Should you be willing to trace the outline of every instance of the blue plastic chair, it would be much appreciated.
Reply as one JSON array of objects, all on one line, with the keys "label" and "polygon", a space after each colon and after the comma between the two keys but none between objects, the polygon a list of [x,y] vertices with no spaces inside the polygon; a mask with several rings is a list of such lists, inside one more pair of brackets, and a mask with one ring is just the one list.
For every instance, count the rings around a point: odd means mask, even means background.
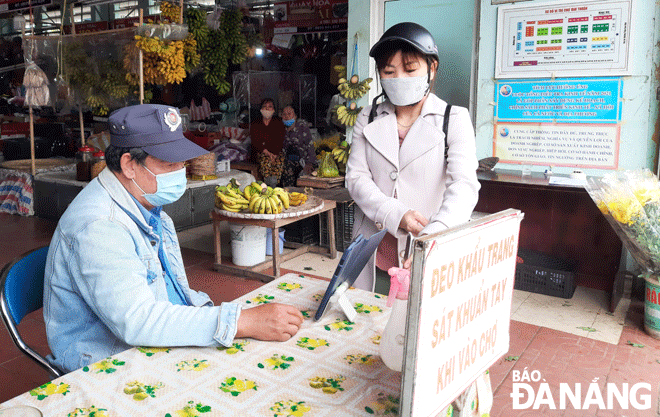
[{"label": "blue plastic chair", "polygon": [[43,293],[45,266],[48,249],[48,245],[31,251],[23,255],[19,258],[5,265],[0,274],[0,313],[14,343],[18,349],[45,369],[55,378],[64,374],[55,368],[43,357],[25,343],[17,330],[17,326],[26,315],[43,307]]}]

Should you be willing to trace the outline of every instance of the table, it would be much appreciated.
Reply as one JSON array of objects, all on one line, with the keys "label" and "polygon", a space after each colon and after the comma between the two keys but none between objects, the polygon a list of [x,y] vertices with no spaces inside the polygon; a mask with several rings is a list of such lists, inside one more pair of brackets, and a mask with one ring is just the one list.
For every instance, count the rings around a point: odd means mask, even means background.
[{"label": "table", "polygon": [[623,291],[624,274],[618,274],[622,251],[622,243],[584,188],[580,186],[565,186],[551,185],[548,179],[542,172],[523,177],[521,171],[496,169],[490,172],[478,172],[478,178],[481,185],[480,196],[475,210],[488,213],[495,213],[508,208],[520,209],[526,215],[521,223],[519,248],[528,249],[575,262],[576,266],[575,275],[578,285],[605,291],[611,294],[610,311],[614,311]]},{"label": "table", "polygon": [[[273,215],[272,218],[246,218],[230,217],[217,210],[211,211],[211,218],[213,222],[215,253],[215,260],[214,269],[219,272],[259,279],[263,281],[268,282],[280,276],[280,263],[294,258],[307,252],[314,251],[327,254],[331,259],[336,259],[337,251],[334,236],[334,214],[333,210],[336,206],[336,202],[331,200],[323,200],[323,207],[313,212],[292,217],[282,218]],[[224,264],[222,262],[222,256],[220,232],[220,221],[226,221],[251,226],[267,227],[272,229],[272,248],[274,248],[272,258],[273,276],[260,272],[270,267],[270,261],[266,261],[250,267],[242,267]],[[319,214],[327,212],[326,222],[331,236],[328,249],[302,244],[287,242],[285,246],[294,248],[294,250],[283,254],[279,254],[279,228]],[[268,217],[263,215],[260,217]]]},{"label": "table", "polygon": [[378,342],[389,317],[389,309],[385,307],[386,296],[351,288],[346,294],[359,313],[355,323],[346,320],[337,308],[328,309],[319,323],[311,320],[327,285],[326,281],[295,274],[287,274],[237,299],[246,308],[269,302],[280,302],[297,306],[306,318],[299,332],[287,342],[265,342],[248,339],[237,339],[231,348],[134,348],[61,377],[1,404],[0,409],[12,406],[27,405],[40,409],[45,416],[201,416],[253,416],[284,417],[397,415],[401,374],[388,369],[378,357]]}]

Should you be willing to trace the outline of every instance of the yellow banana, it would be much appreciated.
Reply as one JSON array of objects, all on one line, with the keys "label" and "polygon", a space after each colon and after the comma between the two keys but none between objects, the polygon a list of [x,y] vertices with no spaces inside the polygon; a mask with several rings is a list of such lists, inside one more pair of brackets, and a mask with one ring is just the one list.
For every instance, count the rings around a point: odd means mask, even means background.
[{"label": "yellow banana", "polygon": [[270,200],[268,197],[264,197],[265,203],[265,213],[267,214],[271,214],[273,213],[271,203],[270,205]]},{"label": "yellow banana", "polygon": [[243,193],[244,197],[248,200],[250,200],[253,193],[253,190],[251,186],[247,186],[243,191]]},{"label": "yellow banana", "polygon": [[248,208],[250,212],[255,213],[255,206],[256,204],[259,200],[259,195],[255,193],[256,194],[252,194],[250,201],[249,200]]},{"label": "yellow banana", "polygon": [[239,203],[229,204],[223,203],[223,206],[226,206],[231,208],[238,209],[247,208],[247,205],[243,204],[244,203]]},{"label": "yellow banana", "polygon": [[228,205],[232,205],[236,203],[236,200],[230,196],[226,194],[218,192],[216,195],[222,202],[223,203]]},{"label": "yellow banana", "polygon": [[224,204],[222,205],[222,209],[223,209],[227,211],[235,212],[239,212],[240,210],[239,208],[235,208],[228,206]]},{"label": "yellow banana", "polygon": [[278,187],[274,189],[275,196],[276,195],[282,203],[284,207],[284,209],[288,209],[290,204],[290,202],[289,195],[287,191],[279,187]]},{"label": "yellow banana", "polygon": [[245,198],[243,194],[239,192],[238,192],[233,188],[229,188],[228,186],[227,190],[227,194],[237,200],[245,200]]},{"label": "yellow banana", "polygon": [[281,213],[281,203],[277,203],[280,201],[275,195],[268,197],[270,201],[270,204],[272,208],[273,214],[277,214]]}]

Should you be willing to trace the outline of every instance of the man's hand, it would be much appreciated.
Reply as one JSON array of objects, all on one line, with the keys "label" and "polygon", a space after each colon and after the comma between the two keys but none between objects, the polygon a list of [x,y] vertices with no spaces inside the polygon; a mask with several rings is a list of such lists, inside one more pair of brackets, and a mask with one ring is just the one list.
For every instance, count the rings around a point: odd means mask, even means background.
[{"label": "man's hand", "polygon": [[400,222],[399,227],[404,230],[411,233],[416,237],[428,223],[428,219],[425,218],[422,214],[415,210],[410,210],[405,213]]},{"label": "man's hand", "polygon": [[286,341],[296,334],[304,320],[302,315],[299,310],[292,306],[278,303],[270,303],[242,310],[238,322],[238,328],[235,338],[242,338],[248,337],[260,340],[271,341]]}]

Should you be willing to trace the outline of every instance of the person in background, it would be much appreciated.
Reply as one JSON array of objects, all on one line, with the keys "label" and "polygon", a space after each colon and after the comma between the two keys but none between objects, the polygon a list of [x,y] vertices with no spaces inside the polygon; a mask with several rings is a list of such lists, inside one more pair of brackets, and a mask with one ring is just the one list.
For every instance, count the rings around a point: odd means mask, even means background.
[{"label": "person in background", "polygon": [[285,154],[285,164],[283,170],[281,181],[283,186],[295,186],[297,179],[301,172],[309,175],[317,165],[315,149],[310,129],[307,123],[303,120],[297,118],[295,111],[292,106],[287,106],[282,111],[281,115],[286,131],[286,135],[283,146]]},{"label": "person in background", "polygon": [[269,176],[267,170],[266,165],[276,164],[279,157],[283,150],[283,146],[285,135],[285,126],[279,118],[275,117],[276,111],[273,100],[269,98],[262,99],[260,110],[262,119],[253,122],[250,127],[251,147],[251,161],[259,165],[259,171],[264,178]]},{"label": "person in background", "polygon": [[231,346],[235,337],[284,341],[295,335],[303,321],[301,313],[293,306],[271,303],[243,310],[239,303],[223,303],[216,307],[208,296],[189,287],[173,222],[161,207],[179,200],[186,188],[185,161],[209,152],[183,137],[180,115],[177,109],[162,105],[147,104],[121,108],[109,116],[110,143],[105,154],[107,167],[76,196],[61,218],[51,241],[46,262],[43,311],[48,342],[52,353],[47,359],[55,366],[67,373],[135,346],[165,347],[186,346]]},{"label": "person in background", "polygon": [[[388,231],[377,250],[375,258],[364,269],[354,284],[358,288],[375,291],[375,271],[386,287],[389,282],[388,269],[393,266],[409,267],[409,260],[404,259],[407,234],[417,236],[435,233],[467,221],[477,202],[480,185],[476,177],[477,162],[474,131],[467,109],[455,105],[449,113],[447,138],[443,132],[447,103],[431,93],[439,61],[438,51],[432,35],[423,27],[414,23],[400,23],[388,29],[370,51],[370,56],[374,58],[385,97],[384,103],[366,107],[359,115],[353,130],[350,156],[347,163],[346,186],[358,209],[355,214],[353,237],[362,234],[367,237],[386,227]],[[373,122],[369,120],[373,110]]]}]

